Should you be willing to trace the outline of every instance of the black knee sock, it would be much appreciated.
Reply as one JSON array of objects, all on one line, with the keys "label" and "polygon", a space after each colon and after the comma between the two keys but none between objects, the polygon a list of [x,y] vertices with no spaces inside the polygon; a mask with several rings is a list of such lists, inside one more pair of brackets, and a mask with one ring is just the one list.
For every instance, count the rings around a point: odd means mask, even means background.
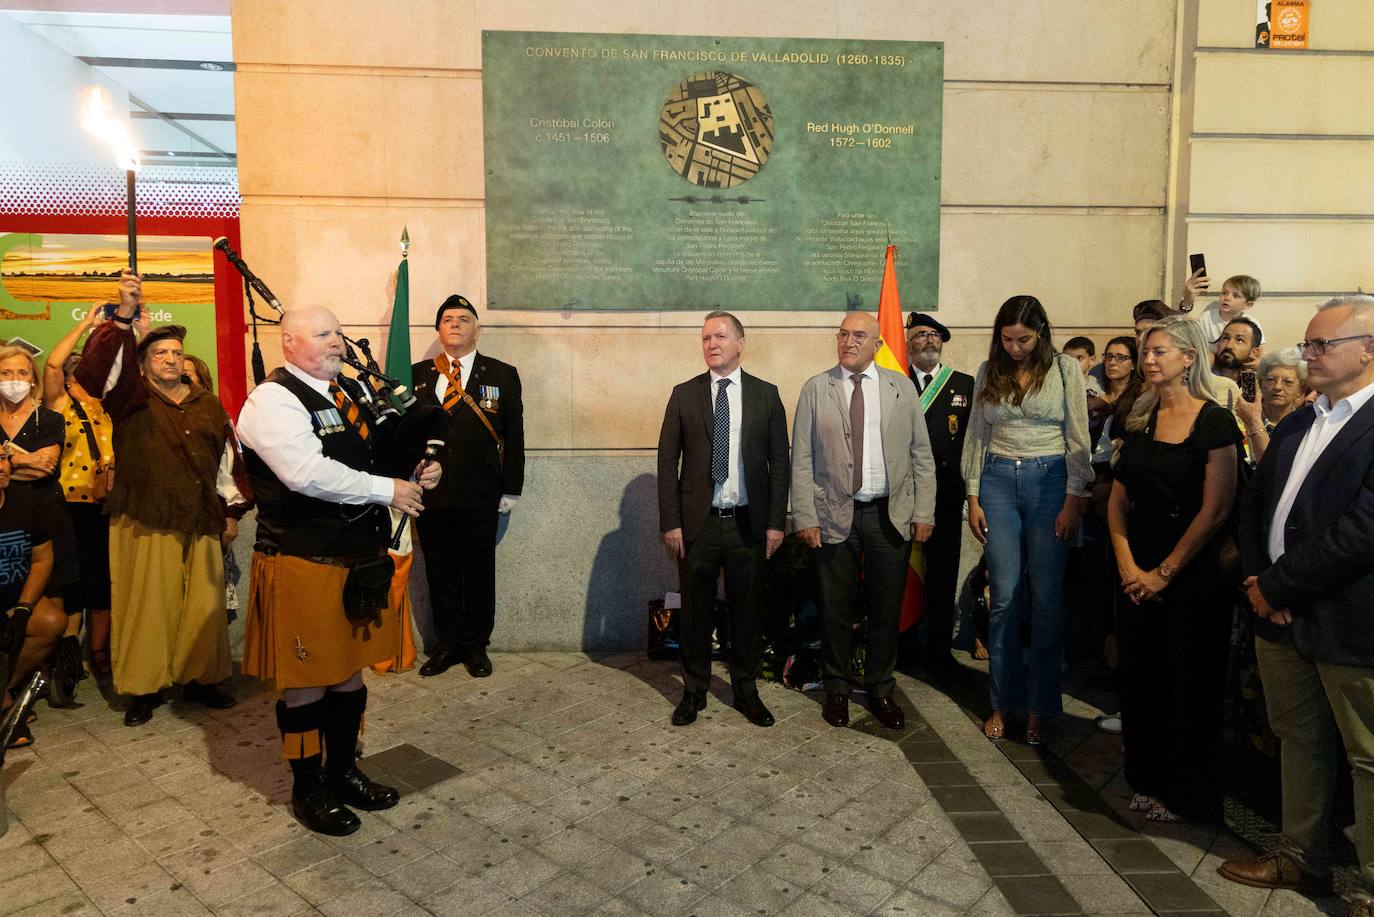
[{"label": "black knee sock", "polygon": [[341,692],[329,691],[321,703],[325,705],[323,732],[326,755],[325,769],[328,773],[337,775],[348,774],[355,766],[357,742],[360,733],[367,700],[367,689],[364,687],[354,691]]},{"label": "black knee sock", "polygon": [[289,707],[280,699],[276,706],[277,723],[282,734],[282,755],[291,767],[293,775],[293,797],[303,799],[315,790],[319,783],[323,759],[321,739],[322,729],[325,723],[326,705],[323,700],[295,707]]}]

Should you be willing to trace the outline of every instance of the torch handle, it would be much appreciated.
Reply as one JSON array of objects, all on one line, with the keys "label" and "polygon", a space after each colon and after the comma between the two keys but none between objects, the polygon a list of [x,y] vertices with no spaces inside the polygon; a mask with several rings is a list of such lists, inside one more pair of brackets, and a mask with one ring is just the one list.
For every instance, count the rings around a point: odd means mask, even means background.
[{"label": "torch handle", "polygon": [[137,261],[136,195],[136,170],[128,169],[126,174],[127,224],[128,256],[130,273],[138,274]]}]

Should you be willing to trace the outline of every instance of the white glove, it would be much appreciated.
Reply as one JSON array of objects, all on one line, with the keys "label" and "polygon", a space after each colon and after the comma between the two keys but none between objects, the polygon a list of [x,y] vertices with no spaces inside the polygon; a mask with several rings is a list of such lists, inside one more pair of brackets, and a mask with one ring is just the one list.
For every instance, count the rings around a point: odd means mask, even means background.
[{"label": "white glove", "polygon": [[519,499],[519,495],[503,495],[500,500],[498,506],[498,513],[505,515],[509,514],[516,504]]}]

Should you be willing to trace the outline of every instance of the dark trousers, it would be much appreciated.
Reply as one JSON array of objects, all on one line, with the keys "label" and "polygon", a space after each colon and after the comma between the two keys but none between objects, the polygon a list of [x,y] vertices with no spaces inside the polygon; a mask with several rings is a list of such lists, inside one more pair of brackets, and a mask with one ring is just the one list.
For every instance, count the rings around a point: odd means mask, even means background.
[{"label": "dark trousers", "polygon": [[1169,809],[1184,817],[1206,820],[1220,818],[1223,788],[1223,698],[1232,608],[1215,568],[1200,559],[1182,571],[1161,595],[1161,602],[1123,603],[1118,624],[1125,775],[1133,791],[1161,798]]},{"label": "dark trousers", "polygon": [[851,530],[845,541],[837,544],[823,544],[816,553],[818,583],[823,617],[823,667],[826,693],[848,695],[859,684],[852,668],[855,627],[860,618],[860,595],[869,626],[862,682],[871,697],[891,696],[894,689],[893,673],[898,650],[898,628],[909,567],[911,544],[904,533],[898,532],[889,519],[886,497],[867,503],[855,502]]},{"label": "dark trousers", "polygon": [[925,586],[925,610],[927,633],[926,659],[937,666],[950,660],[953,630],[956,613],[956,596],[963,529],[961,510],[956,506],[953,513],[937,513],[933,535],[923,546],[926,561]]},{"label": "dark trousers", "polygon": [[732,517],[708,515],[699,533],[686,547],[686,558],[678,560],[681,584],[684,595],[680,650],[685,692],[704,696],[710,683],[711,643],[718,576],[723,567],[725,575],[725,591],[730,610],[729,629],[730,640],[729,671],[735,701],[757,695],[756,683],[760,673],[765,581],[765,538],[752,538],[747,507],[740,507]]},{"label": "dark trousers", "polygon": [[494,625],[495,603],[495,549],[498,513],[494,505],[489,508],[471,509],[426,509],[417,520],[423,552],[438,647],[461,654],[488,646]]}]

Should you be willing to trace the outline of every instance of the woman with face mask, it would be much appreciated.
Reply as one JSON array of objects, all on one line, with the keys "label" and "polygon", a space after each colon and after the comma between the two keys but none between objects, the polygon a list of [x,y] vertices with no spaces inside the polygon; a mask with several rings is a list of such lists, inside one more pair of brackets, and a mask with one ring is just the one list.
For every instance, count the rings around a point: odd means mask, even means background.
[{"label": "woman with face mask", "polygon": [[[79,579],[73,531],[65,509],[58,477],[58,465],[65,432],[62,416],[41,406],[37,371],[31,354],[21,347],[0,347],[0,444],[8,444],[13,466],[10,489],[27,497],[52,521],[54,566],[42,602],[64,610],[64,590]],[[67,655],[71,657],[56,665],[62,672],[54,672],[52,702],[59,707],[69,704],[73,698],[75,680],[82,676],[79,649],[73,654],[69,645]]]}]

